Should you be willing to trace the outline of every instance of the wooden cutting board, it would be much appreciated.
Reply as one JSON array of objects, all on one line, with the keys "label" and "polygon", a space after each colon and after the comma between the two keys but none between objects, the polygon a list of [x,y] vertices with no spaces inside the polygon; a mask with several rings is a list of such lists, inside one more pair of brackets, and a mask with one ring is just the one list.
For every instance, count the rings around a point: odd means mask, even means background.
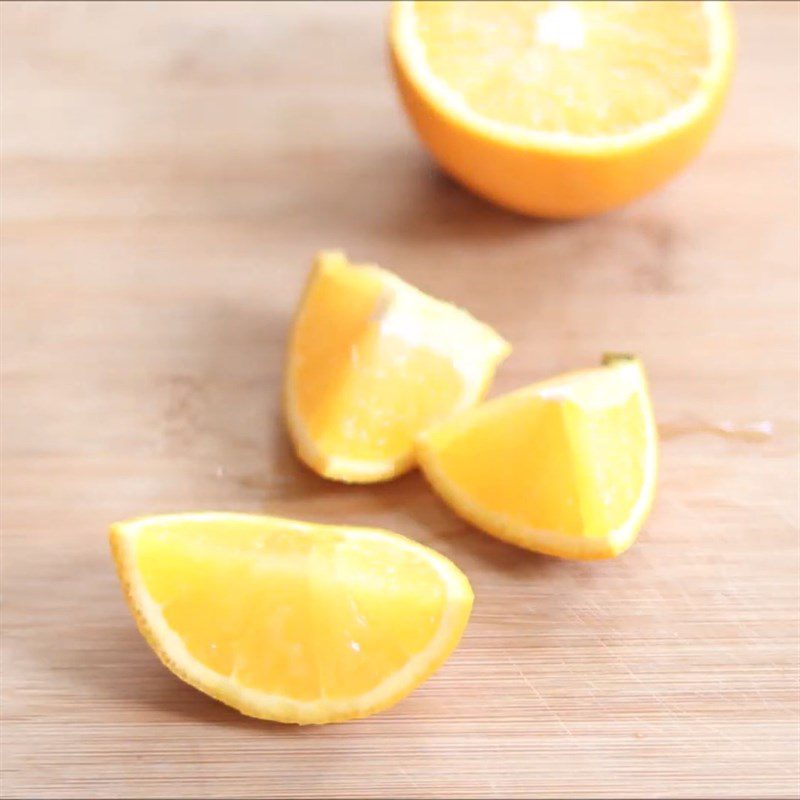
[{"label": "wooden cutting board", "polygon": [[[400,111],[386,66],[382,4],[3,3],[3,529],[2,791],[3,797],[790,797],[798,788],[798,4],[740,4],[740,63],[725,117],[702,158],[668,187],[618,213],[575,223],[537,222],[494,209],[440,176],[423,154]],[[458,522],[415,473],[382,487],[343,487],[317,478],[295,462],[279,420],[278,393],[287,325],[315,249],[336,246],[384,265],[433,294],[467,306],[516,345],[495,384],[496,392],[596,361],[604,350],[636,350],[648,366],[663,442],[658,505],[636,548],[616,562],[567,563],[514,550]],[[428,543],[456,561],[472,580],[478,601],[463,644],[440,672],[395,709],[363,722],[301,730],[247,719],[176,681],[156,660],[136,631],[117,587],[104,532],[112,520],[147,513],[205,508],[231,509],[387,527]]]}]

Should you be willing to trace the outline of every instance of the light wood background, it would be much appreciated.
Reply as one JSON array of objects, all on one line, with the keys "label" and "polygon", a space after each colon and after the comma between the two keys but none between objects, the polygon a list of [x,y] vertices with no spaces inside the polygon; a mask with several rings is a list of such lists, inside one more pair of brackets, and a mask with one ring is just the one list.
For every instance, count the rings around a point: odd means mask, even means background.
[{"label": "light wood background", "polygon": [[[151,3],[2,3],[3,357],[3,513],[2,794],[6,797],[790,797],[798,791],[798,4],[739,5],[740,63],[725,117],[702,158],[668,187],[618,213],[567,225],[533,221],[496,210],[439,176],[417,144],[399,108],[385,63],[384,5]],[[317,479],[294,460],[279,420],[278,391],[287,326],[314,250],[336,246],[389,267],[425,290],[467,306],[513,341],[516,351],[499,373],[495,392],[596,361],[605,349],[637,350],[648,366],[664,442],[658,505],[636,548],[615,563],[567,563],[514,550],[458,522],[415,474],[379,488],[349,488]],[[108,523],[132,515],[208,507],[384,526],[435,546],[466,570],[478,598],[462,646],[438,674],[393,710],[362,722],[306,730],[251,721],[181,684],[161,667],[137,633],[121,598],[105,539]]]}]

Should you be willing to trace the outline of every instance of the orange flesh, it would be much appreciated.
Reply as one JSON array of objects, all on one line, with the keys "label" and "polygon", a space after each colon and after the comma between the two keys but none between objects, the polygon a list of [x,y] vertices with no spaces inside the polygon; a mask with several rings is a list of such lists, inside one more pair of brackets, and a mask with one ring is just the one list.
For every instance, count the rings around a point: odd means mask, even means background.
[{"label": "orange flesh", "polygon": [[701,2],[569,2],[491,2],[427,2],[415,4],[418,33],[429,69],[479,115],[498,122],[541,132],[593,136],[625,133],[659,119],[689,101],[700,89],[711,60],[707,22]]},{"label": "orange flesh", "polygon": [[381,306],[386,299],[386,288],[377,273],[348,267],[344,270],[323,267],[311,284],[296,325],[292,348],[295,357],[291,379],[297,408],[309,435],[321,451],[364,460],[389,460],[399,458],[408,453],[415,435],[422,429],[455,408],[464,394],[464,380],[448,356],[395,335],[383,333],[380,327]]},{"label": "orange flesh", "polygon": [[590,413],[571,400],[542,397],[533,392],[522,392],[494,401],[469,414],[469,421],[461,425],[458,418],[431,433],[425,446],[436,452],[437,468],[477,506],[532,529],[546,530],[584,537],[601,537],[620,527],[626,521],[635,502],[640,495],[645,476],[645,466],[639,458],[645,452],[646,420],[639,395],[633,393],[625,402],[602,409],[592,409]]},{"label": "orange flesh", "polygon": [[171,524],[142,531],[135,541],[135,560],[146,589],[193,657],[219,674],[235,676],[240,685],[300,700],[348,698],[368,691],[426,647],[440,627],[446,601],[445,590],[434,567],[409,550],[367,540],[351,541],[334,528],[312,531],[291,527],[280,531],[255,525],[214,523],[201,532],[196,526]]}]

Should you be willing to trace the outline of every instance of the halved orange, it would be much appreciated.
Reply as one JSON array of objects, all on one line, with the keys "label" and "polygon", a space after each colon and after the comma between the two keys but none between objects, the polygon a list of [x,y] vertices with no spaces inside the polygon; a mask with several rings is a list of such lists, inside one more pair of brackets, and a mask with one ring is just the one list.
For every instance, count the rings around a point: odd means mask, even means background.
[{"label": "halved orange", "polygon": [[501,205],[526,214],[562,218],[604,211],[641,195],[671,177],[697,153],[712,128],[726,93],[733,62],[734,39],[732,16],[725,2],[661,2],[645,0],[638,2],[397,2],[392,11],[390,42],[395,72],[404,103],[416,130],[442,168],[477,193]]},{"label": "halved orange", "polygon": [[467,578],[446,558],[411,540],[382,530],[314,524],[262,516],[211,512],[150,517],[113,525],[109,537],[123,588],[140,630],[165,665],[187,683],[250,716],[292,723],[325,723],[366,716],[395,704],[440,666],[459,641],[470,614],[473,596]]},{"label": "halved orange", "polygon": [[285,410],[289,432],[300,459],[324,477],[362,483],[386,480],[414,467],[414,438],[422,429],[478,402],[488,386],[498,365],[511,348],[496,332],[464,311],[426,295],[379,266],[350,264],[341,252],[320,252],[296,317],[290,341],[285,384]]},{"label": "halved orange", "polygon": [[614,557],[632,545],[650,509],[655,493],[657,458],[657,432],[641,363],[628,356],[608,356],[600,368],[570,373],[494,399],[429,429],[419,437],[418,457],[421,468],[436,491],[462,517],[492,535],[525,548],[565,558],[594,559]]}]

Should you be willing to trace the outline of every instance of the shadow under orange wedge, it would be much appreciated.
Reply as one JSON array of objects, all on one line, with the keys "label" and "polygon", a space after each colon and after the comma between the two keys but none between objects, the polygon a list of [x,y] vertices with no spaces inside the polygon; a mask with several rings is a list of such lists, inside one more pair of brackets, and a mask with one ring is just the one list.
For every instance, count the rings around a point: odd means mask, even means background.
[{"label": "shadow under orange wedge", "polygon": [[141,632],[166,666],[185,681],[247,715],[282,722],[319,724],[366,716],[391,706],[410,692],[440,666],[460,640],[471,611],[473,595],[466,577],[446,558],[402,536],[377,529],[322,525],[269,517],[217,512],[155,516],[114,524],[109,537],[123,589]]},{"label": "shadow under orange wedge", "polygon": [[662,2],[646,0],[633,2],[395,2],[391,15],[390,42],[393,63],[403,102],[419,135],[443,169],[484,198],[516,211],[544,217],[569,218],[605,211],[639,196],[671,177],[699,151],[718,115],[727,90],[733,61],[734,39],[732,16],[726,2]]},{"label": "shadow under orange wedge", "polygon": [[651,506],[655,491],[657,460],[657,433],[643,370],[638,360],[628,356],[607,356],[602,367],[571,373],[498,397],[429,429],[419,436],[418,455],[420,466],[436,491],[459,515],[491,535],[530,550],[571,559],[600,559],[618,556],[634,542]]},{"label": "shadow under orange wedge", "polygon": [[300,459],[322,476],[356,484],[390,479],[415,466],[414,437],[424,428],[476,403],[484,394],[499,363],[511,348],[497,333],[462,310],[428,296],[377,265],[351,265],[341,252],[320,252],[296,316],[290,341],[285,381],[285,412],[290,435]]}]

